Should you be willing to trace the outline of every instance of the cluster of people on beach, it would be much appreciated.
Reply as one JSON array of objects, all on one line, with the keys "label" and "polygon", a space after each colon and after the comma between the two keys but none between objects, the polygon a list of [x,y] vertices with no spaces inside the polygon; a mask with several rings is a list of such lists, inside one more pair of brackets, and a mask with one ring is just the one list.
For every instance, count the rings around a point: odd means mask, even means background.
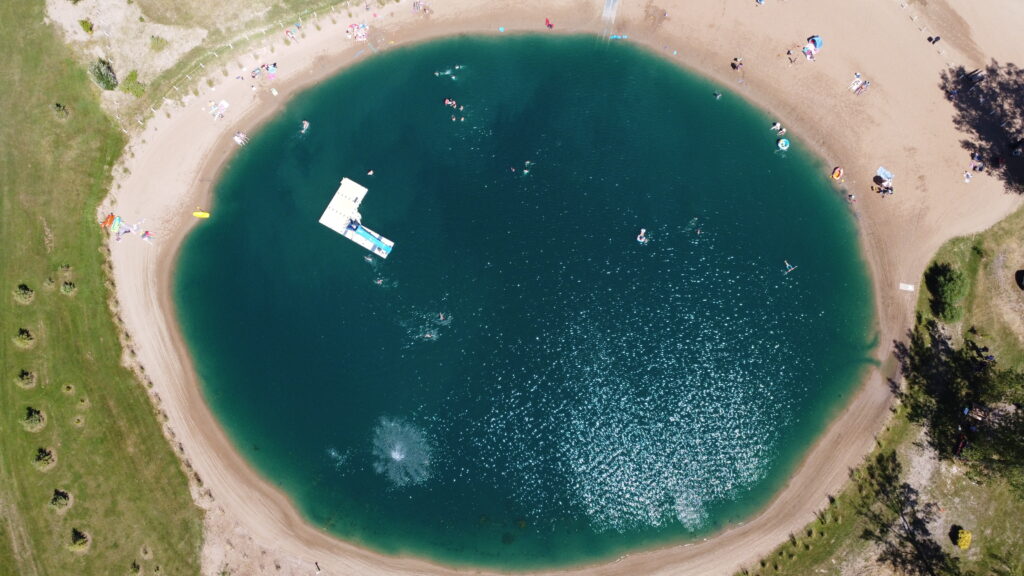
[{"label": "cluster of people on beach", "polygon": [[[252,79],[255,79],[265,72],[268,76],[268,79],[274,79],[277,71],[277,63],[275,62],[271,64],[262,63],[259,67],[252,70],[250,75]],[[240,75],[237,79],[243,79]]]}]

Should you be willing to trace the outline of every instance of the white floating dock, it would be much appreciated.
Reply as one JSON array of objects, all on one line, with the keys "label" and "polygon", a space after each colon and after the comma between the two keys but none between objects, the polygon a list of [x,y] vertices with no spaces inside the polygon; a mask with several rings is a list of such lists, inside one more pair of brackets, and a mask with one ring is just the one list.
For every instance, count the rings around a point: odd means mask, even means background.
[{"label": "white floating dock", "polygon": [[319,222],[382,258],[387,258],[394,246],[394,242],[365,227],[361,223],[361,216],[358,209],[368,191],[365,187],[345,177],[331,201],[320,218]]}]

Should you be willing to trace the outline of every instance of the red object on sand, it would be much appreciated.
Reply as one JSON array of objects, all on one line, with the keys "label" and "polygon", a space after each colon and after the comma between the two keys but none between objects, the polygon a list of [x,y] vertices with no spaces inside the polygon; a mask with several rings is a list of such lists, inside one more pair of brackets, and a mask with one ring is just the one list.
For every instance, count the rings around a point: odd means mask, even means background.
[{"label": "red object on sand", "polygon": [[548,29],[553,29],[554,25],[550,20],[551,19],[545,18],[545,24]]}]

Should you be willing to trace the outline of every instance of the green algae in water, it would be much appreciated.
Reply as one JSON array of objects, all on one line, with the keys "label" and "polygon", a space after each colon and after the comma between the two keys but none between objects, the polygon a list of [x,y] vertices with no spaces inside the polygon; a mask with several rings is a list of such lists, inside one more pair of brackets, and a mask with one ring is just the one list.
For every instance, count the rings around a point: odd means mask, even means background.
[{"label": "green algae in water", "polygon": [[[308,519],[347,539],[383,552],[419,554],[447,563],[526,569],[607,559],[626,551],[702,536],[747,517],[768,502],[861,376],[870,357],[871,296],[852,221],[822,167],[802,152],[799,134],[786,154],[777,153],[770,120],[729,94],[716,101],[713,86],[630,46],[590,37],[457,38],[379,55],[298,97],[231,162],[218,186],[212,219],[199,225],[183,248],[176,279],[177,308],[209,402],[239,448],[269,479],[285,488]],[[397,242],[391,257],[383,262],[316,222],[344,175],[370,188],[361,210],[367,225]],[[649,245],[635,241],[640,228],[648,229]],[[785,259],[799,268],[785,276]]]}]

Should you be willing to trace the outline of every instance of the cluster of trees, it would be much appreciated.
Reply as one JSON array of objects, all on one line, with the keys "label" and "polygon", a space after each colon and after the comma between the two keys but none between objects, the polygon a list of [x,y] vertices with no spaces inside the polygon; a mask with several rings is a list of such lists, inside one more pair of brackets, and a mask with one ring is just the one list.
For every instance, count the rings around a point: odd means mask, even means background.
[{"label": "cluster of trees", "polygon": [[902,479],[902,467],[893,450],[877,453],[865,466],[854,472],[854,479],[860,498],[857,505],[857,512],[866,523],[861,537],[877,543],[881,551],[879,559],[895,568],[899,573],[914,576],[968,576],[958,565],[958,559],[950,554],[933,538],[927,525],[935,519],[937,507],[934,503],[921,502],[918,492]]},{"label": "cluster of trees", "polygon": [[957,458],[970,467],[976,477],[997,476],[1003,478],[1024,496],[1024,373],[1001,369],[985,347],[979,346],[971,337],[971,330],[960,348],[954,347],[935,321],[922,322],[909,336],[907,343],[896,343],[896,353],[901,362],[906,388],[899,393],[911,420],[927,425],[930,442],[941,458]]}]

